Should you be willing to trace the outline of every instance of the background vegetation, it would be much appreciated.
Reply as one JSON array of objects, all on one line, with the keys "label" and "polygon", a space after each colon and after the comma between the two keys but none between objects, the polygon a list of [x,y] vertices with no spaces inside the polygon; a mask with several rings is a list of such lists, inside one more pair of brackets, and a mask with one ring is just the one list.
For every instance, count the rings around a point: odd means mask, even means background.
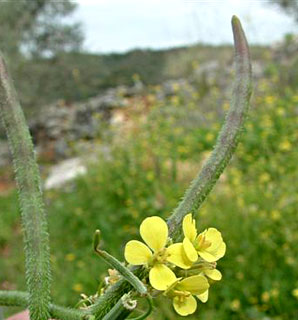
[{"label": "background vegetation", "polygon": [[[24,105],[29,105],[32,101],[45,103],[61,98],[71,101],[83,99],[98,93],[101,89],[122,84],[133,84],[136,79],[135,73],[147,85],[145,91],[131,100],[130,107],[125,110],[126,121],[122,125],[105,127],[104,131],[94,143],[97,147],[110,145],[109,155],[98,151],[98,161],[89,165],[87,174],[63,189],[47,191],[45,195],[51,234],[51,256],[54,280],[53,295],[57,302],[70,305],[78,302],[80,293],[94,294],[106,274],[106,266],[92,252],[91,245],[93,230],[101,228],[105,248],[122,260],[124,243],[138,236],[137,226],[144,217],[151,215],[169,216],[183,192],[211,150],[228,105],[232,74],[228,72],[209,79],[208,75],[196,77],[197,64],[216,59],[224,66],[232,57],[232,47],[217,48],[196,46],[165,51],[135,51],[122,55],[118,54],[98,56],[67,49],[36,56],[33,51],[25,58],[20,58],[20,69],[13,71],[20,75],[19,87]],[[265,71],[261,78],[256,79],[252,108],[241,143],[230,165],[198,215],[199,231],[210,225],[220,229],[227,244],[227,253],[217,266],[223,272],[223,280],[212,287],[208,303],[200,306],[195,316],[189,318],[218,319],[291,320],[298,316],[298,250],[297,187],[294,182],[298,179],[297,154],[294,150],[298,138],[295,123],[297,119],[297,56],[289,50],[295,38],[287,37],[282,49],[283,59],[273,55],[271,48],[253,48],[253,58],[261,60]],[[0,287],[4,289],[25,289],[21,231],[16,192],[12,190],[0,195]],[[161,309],[153,313],[150,319],[179,319],[161,297],[157,303]],[[184,85],[177,81],[172,84],[173,94],[161,99],[162,88],[159,84],[169,78],[175,79],[186,76],[189,82]],[[34,81],[21,82],[29,70]],[[44,79],[45,74],[48,78],[33,90],[37,79]]]}]

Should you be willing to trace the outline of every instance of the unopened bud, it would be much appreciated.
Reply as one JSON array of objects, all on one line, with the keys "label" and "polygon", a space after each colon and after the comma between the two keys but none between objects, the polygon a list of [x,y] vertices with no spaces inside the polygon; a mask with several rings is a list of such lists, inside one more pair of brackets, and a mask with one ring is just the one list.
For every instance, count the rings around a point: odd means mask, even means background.
[{"label": "unopened bud", "polygon": [[97,229],[94,234],[93,241],[93,247],[94,251],[97,251],[100,243],[101,237],[101,233],[99,229]]}]

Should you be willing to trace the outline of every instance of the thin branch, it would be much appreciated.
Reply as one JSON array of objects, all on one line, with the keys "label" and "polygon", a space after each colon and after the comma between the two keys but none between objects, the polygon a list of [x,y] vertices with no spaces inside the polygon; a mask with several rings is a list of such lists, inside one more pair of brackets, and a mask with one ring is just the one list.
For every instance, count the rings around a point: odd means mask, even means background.
[{"label": "thin branch", "polygon": [[[0,291],[0,305],[5,306],[18,306],[26,308],[28,305],[29,296],[28,293],[19,291]],[[49,307],[50,315],[53,319],[74,320],[82,320],[88,313],[84,311],[80,310],[72,309],[55,305],[56,304],[50,304]]]},{"label": "thin branch", "polygon": [[32,142],[28,127],[27,127],[24,115],[18,100],[17,95],[3,58],[0,52],[0,114],[5,128],[13,158],[16,180],[18,188],[24,235],[26,266],[26,278],[29,295],[29,308],[31,320],[45,320],[49,318],[50,289],[51,275],[50,277],[49,241],[48,230],[42,195],[39,171],[36,161]]}]

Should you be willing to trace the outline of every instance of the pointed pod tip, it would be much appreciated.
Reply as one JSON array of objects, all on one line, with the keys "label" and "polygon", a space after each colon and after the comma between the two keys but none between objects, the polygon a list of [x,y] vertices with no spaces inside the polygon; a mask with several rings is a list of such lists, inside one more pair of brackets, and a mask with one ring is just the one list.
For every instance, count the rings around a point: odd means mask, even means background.
[{"label": "pointed pod tip", "polygon": [[241,24],[240,20],[237,16],[233,15],[232,20],[232,27],[234,38],[234,42],[235,50],[237,55],[241,55],[242,57],[247,56],[249,55],[249,51],[247,42],[246,37]]},{"label": "pointed pod tip", "polygon": [[100,243],[101,237],[101,233],[99,229],[97,229],[94,234],[93,241],[93,248],[96,252],[98,248]]},{"label": "pointed pod tip", "polygon": [[240,19],[235,15],[233,15],[232,18],[232,24],[240,23]]},{"label": "pointed pod tip", "polygon": [[240,32],[240,31],[242,28],[241,22],[239,18],[235,15],[232,16],[231,24],[232,22],[232,27],[235,33],[236,32]]}]

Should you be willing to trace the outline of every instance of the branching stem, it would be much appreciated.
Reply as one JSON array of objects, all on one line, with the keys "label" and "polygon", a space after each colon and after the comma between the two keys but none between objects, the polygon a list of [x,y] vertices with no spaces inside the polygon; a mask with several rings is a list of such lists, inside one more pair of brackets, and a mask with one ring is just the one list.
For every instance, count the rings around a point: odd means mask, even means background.
[{"label": "branching stem", "polygon": [[[19,306],[24,308],[28,307],[29,297],[28,293],[19,291],[0,291],[0,305],[5,306]],[[49,307],[50,315],[53,319],[74,320],[82,320],[86,318],[87,312],[81,310],[71,309],[55,305],[56,304],[50,304]]]}]

